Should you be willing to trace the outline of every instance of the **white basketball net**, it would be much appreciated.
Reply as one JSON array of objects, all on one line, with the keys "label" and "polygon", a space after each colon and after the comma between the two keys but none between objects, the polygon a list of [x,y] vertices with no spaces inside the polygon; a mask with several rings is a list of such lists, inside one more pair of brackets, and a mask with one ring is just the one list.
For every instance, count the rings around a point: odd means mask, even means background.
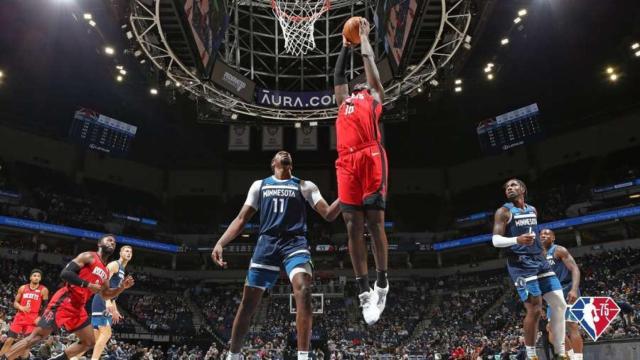
[{"label": "white basketball net", "polygon": [[285,41],[285,51],[290,54],[298,56],[307,52],[315,48],[314,34],[314,25],[316,21],[323,13],[329,9],[330,4],[330,0],[272,0],[272,9],[282,29]]}]

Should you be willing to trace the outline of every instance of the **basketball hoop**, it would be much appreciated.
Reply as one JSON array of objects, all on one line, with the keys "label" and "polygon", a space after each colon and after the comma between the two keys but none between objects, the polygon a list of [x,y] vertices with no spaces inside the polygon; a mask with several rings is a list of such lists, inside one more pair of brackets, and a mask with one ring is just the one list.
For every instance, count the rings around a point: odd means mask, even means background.
[{"label": "basketball hoop", "polygon": [[315,48],[314,34],[314,24],[319,17],[330,8],[330,0],[271,0],[273,12],[279,22],[282,29],[285,41],[285,51],[296,56],[306,53]]}]

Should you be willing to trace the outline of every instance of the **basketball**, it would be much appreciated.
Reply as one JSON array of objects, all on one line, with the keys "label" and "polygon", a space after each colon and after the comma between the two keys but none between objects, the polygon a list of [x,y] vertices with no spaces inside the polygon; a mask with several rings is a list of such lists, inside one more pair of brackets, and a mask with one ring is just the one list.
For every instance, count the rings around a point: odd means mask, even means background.
[{"label": "basketball", "polygon": [[362,17],[356,16],[348,19],[343,28],[343,34],[348,41],[353,44],[359,44],[360,42],[359,28]]}]

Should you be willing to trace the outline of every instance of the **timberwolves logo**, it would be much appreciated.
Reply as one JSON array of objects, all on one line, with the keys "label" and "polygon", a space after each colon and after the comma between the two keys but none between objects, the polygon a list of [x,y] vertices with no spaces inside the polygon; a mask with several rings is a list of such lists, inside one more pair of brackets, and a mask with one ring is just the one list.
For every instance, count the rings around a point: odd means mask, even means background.
[{"label": "timberwolves logo", "polygon": [[570,308],[571,313],[576,317],[583,328],[595,342],[597,341],[620,311],[620,309],[613,299],[609,297],[580,297]]}]

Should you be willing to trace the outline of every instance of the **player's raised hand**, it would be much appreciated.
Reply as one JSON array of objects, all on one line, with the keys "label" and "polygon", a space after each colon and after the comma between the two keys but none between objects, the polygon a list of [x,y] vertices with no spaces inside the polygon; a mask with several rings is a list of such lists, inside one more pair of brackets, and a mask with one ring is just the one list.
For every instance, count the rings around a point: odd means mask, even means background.
[{"label": "player's raised hand", "polygon": [[370,32],[370,25],[367,19],[363,17],[361,20],[359,28],[359,33],[361,41],[362,41],[366,38],[368,41],[368,37]]},{"label": "player's raised hand", "polygon": [[130,288],[135,284],[135,280],[134,279],[131,275],[127,275],[125,279],[123,281],[121,285],[124,289],[126,289]]},{"label": "player's raised hand", "polygon": [[517,238],[517,243],[520,245],[528,246],[533,245],[535,238],[535,233],[524,233],[526,234],[519,235]]},{"label": "player's raised hand", "polygon": [[224,261],[222,256],[223,252],[223,248],[220,244],[216,244],[212,252],[212,260],[219,266],[225,268],[227,267],[227,262]]},{"label": "player's raised hand", "polygon": [[112,322],[113,324],[117,324],[122,320],[123,316],[118,311],[116,306],[113,306],[113,308],[109,310],[112,316]]},{"label": "player's raised hand", "polygon": [[347,38],[343,35],[342,34],[343,46],[344,47],[351,47],[354,45],[350,42],[349,42]]}]

